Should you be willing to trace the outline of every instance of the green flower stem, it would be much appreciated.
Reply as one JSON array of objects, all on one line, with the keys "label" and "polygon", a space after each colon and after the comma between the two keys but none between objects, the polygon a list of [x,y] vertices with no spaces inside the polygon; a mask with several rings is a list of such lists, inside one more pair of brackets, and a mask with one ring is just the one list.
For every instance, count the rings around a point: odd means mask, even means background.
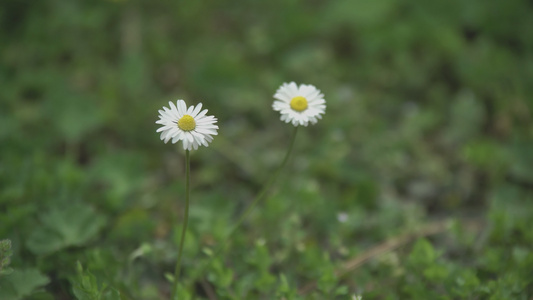
[{"label": "green flower stem", "polygon": [[232,236],[255,207],[267,194],[271,187],[279,176],[282,170],[287,163],[291,153],[292,152],[298,129],[298,127],[295,127],[291,137],[289,146],[284,158],[282,162],[275,172],[272,175],[257,195],[251,204],[250,203],[244,212],[240,217],[235,225],[222,243],[217,249],[208,261],[205,267],[207,267],[213,258],[215,258],[225,247]]},{"label": "green flower stem", "polygon": [[229,239],[233,234],[240,226],[259,202],[264,198],[271,187],[275,182],[282,170],[285,166],[288,160],[293,149],[294,144],[298,127],[296,126],[292,134],[290,142],[289,147],[282,162],[276,171],[272,175],[253,201],[246,209],[228,235],[224,244],[226,244]]},{"label": "green flower stem", "polygon": [[179,282],[180,271],[182,255],[185,238],[188,222],[189,211],[190,195],[190,151],[186,149],[186,188],[185,201],[186,199],[183,225],[178,255],[175,271],[174,278],[174,283],[172,291],[172,300],[175,300],[177,289]]}]

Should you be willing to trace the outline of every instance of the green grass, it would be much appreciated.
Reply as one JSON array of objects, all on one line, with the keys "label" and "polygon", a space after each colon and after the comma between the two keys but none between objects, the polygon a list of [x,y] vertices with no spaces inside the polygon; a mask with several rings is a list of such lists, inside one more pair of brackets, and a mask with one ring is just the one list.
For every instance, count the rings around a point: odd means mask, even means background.
[{"label": "green grass", "polygon": [[[495,1],[349,0],[327,1],[58,1],[2,0],[0,7],[0,238],[0,290],[1,299],[170,299],[169,274],[174,273],[185,199],[185,154],[180,145],[163,144],[156,133],[159,109],[170,101],[185,99],[189,105],[201,102],[219,119],[219,134],[210,146],[191,152],[191,207],[183,257],[179,299],[349,299],[356,294],[365,299],[531,299],[533,291],[533,6],[526,0]],[[221,254],[210,261],[210,255],[223,241],[237,220],[284,157],[293,127],[279,121],[279,114],[271,109],[274,92],[283,82],[315,84],[326,96],[327,112],[317,125],[300,128],[291,158],[270,194],[248,217]]]}]

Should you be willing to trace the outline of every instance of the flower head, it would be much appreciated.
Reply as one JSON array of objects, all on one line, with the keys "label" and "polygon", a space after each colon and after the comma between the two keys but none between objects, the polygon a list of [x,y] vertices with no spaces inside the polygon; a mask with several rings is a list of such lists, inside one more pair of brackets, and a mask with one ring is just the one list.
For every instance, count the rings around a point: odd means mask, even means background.
[{"label": "flower head", "polygon": [[213,139],[212,135],[217,135],[218,126],[214,125],[218,120],[213,116],[206,116],[207,109],[200,112],[203,103],[187,108],[185,100],[179,100],[175,103],[169,102],[170,108],[163,107],[163,110],[159,110],[159,120],[155,123],[163,125],[155,132],[162,132],[160,137],[166,144],[171,138],[173,143],[177,143],[180,139],[183,143],[184,150],[198,149],[199,145],[207,146]]},{"label": "flower head", "polygon": [[284,83],[276,92],[274,96],[275,100],[273,104],[273,110],[281,112],[281,120],[287,123],[291,122],[295,126],[302,125],[307,126],[309,122],[315,125],[325,112],[326,104],[325,105],[324,95],[317,88],[312,85],[301,84],[300,86],[293,82],[288,83]]}]

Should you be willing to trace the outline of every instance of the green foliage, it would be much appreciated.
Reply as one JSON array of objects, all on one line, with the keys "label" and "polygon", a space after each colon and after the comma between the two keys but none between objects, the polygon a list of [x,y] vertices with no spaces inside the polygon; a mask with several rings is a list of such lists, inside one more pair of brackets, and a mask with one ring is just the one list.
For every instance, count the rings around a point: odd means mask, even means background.
[{"label": "green foliage", "polygon": [[272,258],[270,254],[265,240],[258,240],[255,244],[255,248],[251,250],[249,254],[247,254],[247,262],[252,266],[255,271],[254,282],[255,288],[261,291],[271,291],[277,281],[274,275],[270,273],[270,268],[272,264]]},{"label": "green foliage", "polygon": [[276,297],[280,299],[294,300],[299,299],[298,294],[296,289],[291,287],[285,275],[284,274],[280,274],[279,283],[277,290]]},{"label": "green foliage", "polygon": [[104,225],[105,219],[102,215],[96,214],[91,207],[84,204],[74,203],[64,207],[54,207],[40,216],[41,226],[34,230],[28,239],[27,246],[33,253],[42,255],[54,252],[69,246],[81,246],[97,234],[99,229]]},{"label": "green foliage", "polygon": [[96,277],[88,271],[84,271],[82,265],[78,262],[77,266],[78,278],[72,281],[73,287],[73,292],[75,296],[78,300],[120,300],[120,293],[115,289],[109,286],[105,283],[98,284]]},{"label": "green foliage", "polygon": [[[66,1],[3,0],[0,13],[0,299],[170,299],[170,286],[180,237],[184,197],[184,160],[180,145],[163,144],[156,133],[157,110],[172,100],[184,99],[190,104],[201,102],[219,119],[220,133],[209,146],[192,153],[191,208],[178,299],[355,299],[530,299],[533,294],[533,66],[533,8],[527,0],[492,1],[352,0],[320,1],[138,1],[134,0]],[[282,159],[291,129],[271,109],[272,95],[281,83],[291,81],[316,85],[326,95],[327,113],[319,123],[299,130],[292,158],[271,193],[245,221],[226,248],[213,258],[213,252],[223,241],[240,214]],[[454,225],[415,239],[401,239],[411,232],[423,231],[446,218]],[[399,240],[401,244],[385,253],[374,250]]]},{"label": "green foliage", "polygon": [[36,293],[38,289],[48,284],[50,280],[47,276],[43,275],[39,270],[33,268],[31,269],[17,269],[9,275],[0,277],[0,299],[9,300],[27,299],[31,295]]},{"label": "green foliage", "polygon": [[11,241],[7,239],[5,240],[0,240],[0,277],[3,275],[9,275],[12,271],[12,270],[9,266],[11,262],[12,251],[11,248]]}]

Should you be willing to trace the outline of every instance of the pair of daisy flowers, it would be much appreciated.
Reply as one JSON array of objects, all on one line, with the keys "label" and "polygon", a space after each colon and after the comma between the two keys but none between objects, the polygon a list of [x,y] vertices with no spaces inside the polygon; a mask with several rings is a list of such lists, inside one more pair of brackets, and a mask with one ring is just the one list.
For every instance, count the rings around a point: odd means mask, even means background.
[{"label": "pair of daisy flowers", "polygon": [[[175,103],[169,102],[169,108],[163,106],[163,110],[159,110],[159,120],[155,122],[163,126],[156,130],[161,133],[160,138],[166,143],[170,140],[174,143],[182,140],[184,150],[198,149],[200,145],[207,146],[213,139],[213,135],[217,135],[219,127],[215,125],[218,119],[213,116],[207,116],[207,109],[202,110],[202,103],[187,108],[186,104],[184,100],[179,100]],[[326,107],[324,97],[320,90],[312,85],[301,84],[299,87],[295,82],[285,83],[278,89],[274,95],[275,100],[272,106],[275,111],[279,111],[281,115],[281,120],[287,123],[291,123],[295,126],[303,125],[307,126],[309,122],[315,125],[325,112]]]}]

